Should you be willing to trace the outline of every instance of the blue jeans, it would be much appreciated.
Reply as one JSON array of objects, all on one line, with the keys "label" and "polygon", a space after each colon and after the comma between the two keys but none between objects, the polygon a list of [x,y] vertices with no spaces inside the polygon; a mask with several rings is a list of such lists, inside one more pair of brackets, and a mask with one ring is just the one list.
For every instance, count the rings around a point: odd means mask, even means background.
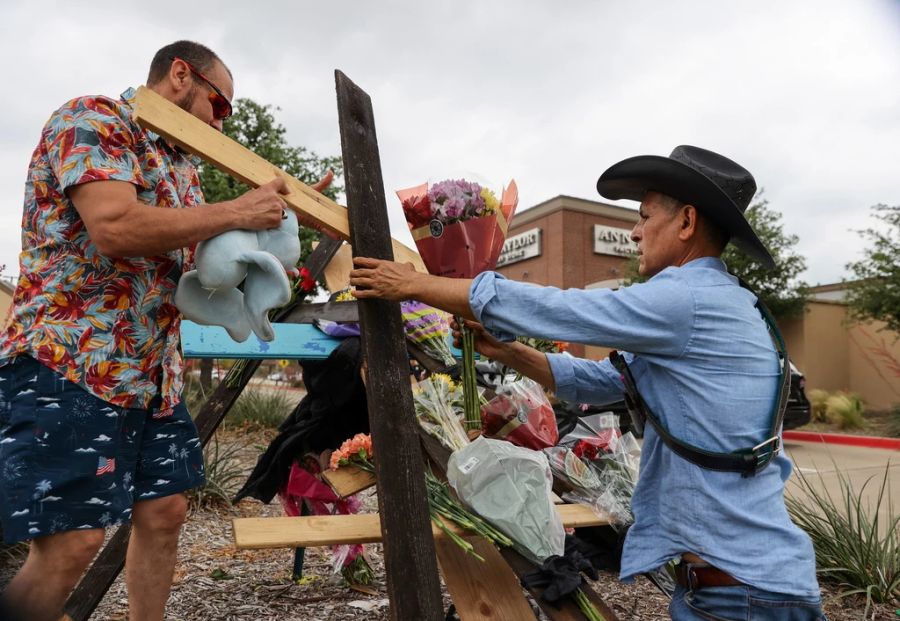
[{"label": "blue jeans", "polygon": [[747,586],[709,587],[692,591],[677,585],[668,610],[673,621],[826,621],[819,598],[812,599],[766,591]]}]

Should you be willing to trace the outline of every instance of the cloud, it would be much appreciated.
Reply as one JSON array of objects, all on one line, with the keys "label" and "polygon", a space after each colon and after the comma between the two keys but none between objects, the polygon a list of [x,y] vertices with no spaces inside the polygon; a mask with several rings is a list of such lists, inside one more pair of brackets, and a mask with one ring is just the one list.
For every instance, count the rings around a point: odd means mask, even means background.
[{"label": "cloud", "polygon": [[94,453],[98,452],[94,449],[89,447],[87,448],[79,448],[74,451],[74,452],[79,453]]},{"label": "cloud", "polygon": [[85,504],[95,505],[108,506],[112,503],[111,502],[100,499],[96,497],[92,497],[91,499],[85,502]]},{"label": "cloud", "polygon": [[[862,244],[843,224],[863,220],[870,204],[900,202],[900,181],[894,169],[900,157],[900,91],[889,86],[900,82],[900,8],[886,0],[865,2],[761,3],[727,8],[707,1],[606,3],[574,0],[564,8],[540,1],[438,4],[391,1],[364,6],[344,0],[332,1],[328,11],[342,18],[296,37],[296,25],[310,19],[301,3],[271,2],[267,11],[235,2],[210,21],[211,2],[179,3],[163,0],[151,6],[126,6],[104,22],[58,10],[57,3],[31,3],[4,8],[6,56],[18,58],[6,75],[11,92],[28,92],[30,97],[10,99],[0,123],[0,197],[6,205],[21,205],[25,169],[48,114],[69,98],[86,93],[116,94],[145,78],[148,60],[160,45],[187,35],[216,49],[235,74],[236,95],[281,107],[275,116],[286,127],[288,140],[327,156],[341,154],[332,73],[338,67],[372,96],[393,236],[412,244],[392,191],[472,170],[500,185],[515,176],[524,208],[560,194],[599,200],[593,185],[600,172],[621,158],[645,153],[666,155],[679,143],[696,144],[718,150],[750,168],[774,209],[783,213],[786,231],[800,236],[799,252],[807,257],[809,282],[838,281]],[[21,214],[12,208],[0,212],[0,263],[16,274]],[[59,66],[58,50],[78,48],[88,58],[104,58],[102,63],[85,63],[78,72],[37,70]],[[137,23],[143,26],[126,53],[109,55],[109,32]],[[188,32],[166,18],[176,8]],[[53,46],[42,45],[47,31],[55,32]],[[266,33],[261,37],[245,36],[255,29]]]}]

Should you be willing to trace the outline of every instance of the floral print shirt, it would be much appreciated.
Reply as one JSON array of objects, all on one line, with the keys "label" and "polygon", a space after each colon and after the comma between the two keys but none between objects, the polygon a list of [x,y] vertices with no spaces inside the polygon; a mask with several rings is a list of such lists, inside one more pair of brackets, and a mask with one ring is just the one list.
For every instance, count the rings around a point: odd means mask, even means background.
[{"label": "floral print shirt", "polygon": [[152,132],[143,130],[132,120],[133,89],[127,89],[118,101],[98,95],[73,99],[50,116],[31,159],[25,189],[20,273],[8,327],[0,337],[0,366],[19,355],[29,355],[101,399],[122,407],[159,408],[155,416],[167,416],[181,397],[183,367],[179,338],[180,318],[173,296],[182,273],[192,267],[193,249],[175,250],[153,257],[110,257],[100,254],[66,191],[73,186],[93,181],[118,180],[135,184],[139,201],[161,208],[190,208],[203,202],[195,160]]}]

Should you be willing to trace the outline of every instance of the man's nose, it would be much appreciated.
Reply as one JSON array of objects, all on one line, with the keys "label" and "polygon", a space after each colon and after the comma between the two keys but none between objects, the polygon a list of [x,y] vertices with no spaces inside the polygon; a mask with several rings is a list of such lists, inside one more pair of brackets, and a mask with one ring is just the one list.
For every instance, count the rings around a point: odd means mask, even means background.
[{"label": "man's nose", "polygon": [[209,123],[209,124],[217,130],[221,132],[223,131],[223,120],[221,119],[215,119]]}]

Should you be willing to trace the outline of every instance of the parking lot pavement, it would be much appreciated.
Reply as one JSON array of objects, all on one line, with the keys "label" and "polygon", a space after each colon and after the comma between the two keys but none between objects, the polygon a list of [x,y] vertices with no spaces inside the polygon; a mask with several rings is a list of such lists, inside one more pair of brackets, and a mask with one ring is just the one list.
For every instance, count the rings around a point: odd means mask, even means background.
[{"label": "parking lot pavement", "polygon": [[[786,441],[785,452],[793,462],[796,470],[818,489],[825,489],[837,503],[841,497],[839,476],[843,475],[857,492],[871,479],[865,488],[864,499],[874,504],[886,468],[890,468],[888,489],[879,512],[881,524],[886,524],[890,507],[889,501],[893,500],[893,512],[895,516],[900,515],[900,451],[809,442]],[[801,492],[796,471],[786,485],[788,494]]]}]

